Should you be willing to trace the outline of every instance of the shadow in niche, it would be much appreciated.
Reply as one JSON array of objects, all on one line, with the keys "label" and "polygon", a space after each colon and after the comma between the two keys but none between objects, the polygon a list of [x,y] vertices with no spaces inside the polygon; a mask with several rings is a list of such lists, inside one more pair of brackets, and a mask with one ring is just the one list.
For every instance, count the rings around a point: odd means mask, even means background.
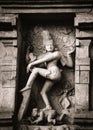
[{"label": "shadow in niche", "polygon": [[[62,37],[67,36],[74,36],[75,34],[73,24],[74,26],[74,15],[72,14],[33,14],[27,14],[25,15],[20,15],[20,27],[19,31],[20,35],[19,36],[21,37],[19,41],[20,42],[19,51],[19,64],[18,62],[19,69],[18,76],[19,74],[18,87],[18,105],[17,109],[19,109],[22,101],[22,96],[20,92],[19,91],[24,87],[25,87],[29,74],[27,74],[26,69],[27,64],[26,61],[26,54],[27,48],[29,45],[33,47],[34,49],[34,54],[38,56],[39,55],[42,53],[43,53],[43,48],[42,44],[41,31],[44,29],[48,29],[52,35],[53,37],[54,42],[57,47],[61,48],[62,42],[58,36]],[[71,68],[60,66],[63,70],[62,75],[62,80],[58,83],[55,84],[49,93],[49,98],[52,105],[55,110],[60,114],[63,108],[61,103],[59,103],[59,97],[60,99],[62,95],[63,97],[63,90],[68,88],[65,88],[64,82],[68,81],[71,85],[71,87],[74,87],[74,68]],[[24,116],[24,120],[25,119],[29,117],[33,108],[36,107],[40,109],[44,108],[45,105],[41,97],[40,92],[44,83],[45,79],[39,76],[38,76],[35,81],[32,88],[32,92],[30,100],[27,111]],[[74,94],[70,95],[69,93],[70,101],[71,101],[70,106],[71,111],[74,107],[74,103],[70,100],[73,100],[74,96]],[[73,57],[73,62],[74,60],[74,55]],[[61,94],[58,93],[62,92],[61,93]],[[56,44],[57,43],[59,44]]]},{"label": "shadow in niche", "polygon": [[90,110],[92,110],[93,112],[93,40],[92,38],[89,49],[90,61],[90,83],[89,96],[90,96],[89,99],[89,106]]}]

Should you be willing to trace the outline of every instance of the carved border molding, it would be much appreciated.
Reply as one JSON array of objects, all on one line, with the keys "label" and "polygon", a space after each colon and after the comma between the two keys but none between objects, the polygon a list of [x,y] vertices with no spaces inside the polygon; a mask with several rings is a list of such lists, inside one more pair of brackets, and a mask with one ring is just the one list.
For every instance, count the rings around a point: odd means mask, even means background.
[{"label": "carved border molding", "polygon": [[86,2],[81,3],[83,4],[79,3],[73,3],[73,2],[71,3],[67,2],[69,3],[61,2],[62,1],[58,2],[57,1],[55,2],[48,1],[44,2],[44,1],[42,2],[16,2],[12,3],[14,2],[10,3],[12,2],[7,3],[9,2],[4,3],[6,2],[1,2],[0,12],[3,13],[19,13],[17,14],[22,13],[76,13],[80,12],[79,13],[83,12],[83,13],[87,12],[91,12],[92,11],[92,7],[93,7],[91,3],[90,2],[86,4]]}]

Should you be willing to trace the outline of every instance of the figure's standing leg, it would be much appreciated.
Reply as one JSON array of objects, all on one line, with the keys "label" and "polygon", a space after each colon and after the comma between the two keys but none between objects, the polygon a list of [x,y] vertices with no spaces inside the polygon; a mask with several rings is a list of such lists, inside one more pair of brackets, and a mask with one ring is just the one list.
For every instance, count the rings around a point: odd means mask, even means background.
[{"label": "figure's standing leg", "polygon": [[36,77],[38,73],[39,72],[34,70],[36,69],[33,69],[32,73],[31,73],[27,82],[26,86],[22,89],[21,90],[23,97],[23,99],[19,110],[18,117],[19,122],[22,118],[24,114],[27,109],[29,103],[31,91],[31,88]]},{"label": "figure's standing leg", "polygon": [[30,75],[26,85],[21,91],[23,96],[23,98],[19,111],[18,117],[19,121],[21,120],[28,106],[29,100],[30,98],[31,88],[35,79],[37,76],[39,74],[44,77],[46,77],[50,72],[48,70],[39,68],[34,68],[32,71],[32,73]]},{"label": "figure's standing leg", "polygon": [[47,80],[44,85],[41,91],[41,95],[43,99],[46,106],[45,110],[46,109],[52,109],[48,98],[48,95],[47,95],[49,91],[52,87],[54,84],[54,82],[50,80]]}]

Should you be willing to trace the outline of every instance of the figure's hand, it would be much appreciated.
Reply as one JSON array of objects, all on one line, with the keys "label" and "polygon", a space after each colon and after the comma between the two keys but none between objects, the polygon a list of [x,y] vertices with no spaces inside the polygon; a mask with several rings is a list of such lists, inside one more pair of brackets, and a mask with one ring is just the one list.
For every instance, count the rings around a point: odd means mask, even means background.
[{"label": "figure's hand", "polygon": [[64,56],[67,56],[68,55],[67,51],[68,53],[68,48],[64,45],[62,49]]},{"label": "figure's hand", "polygon": [[65,57],[66,55],[66,57],[70,55],[70,54],[74,52],[75,48],[74,46],[66,47],[68,46],[64,45],[62,50],[64,54]]},{"label": "figure's hand", "polygon": [[28,63],[27,69],[27,73],[32,70],[33,65],[32,64],[31,62],[29,65]]},{"label": "figure's hand", "polygon": [[40,121],[36,120],[31,123],[33,124],[38,124],[39,122]]}]

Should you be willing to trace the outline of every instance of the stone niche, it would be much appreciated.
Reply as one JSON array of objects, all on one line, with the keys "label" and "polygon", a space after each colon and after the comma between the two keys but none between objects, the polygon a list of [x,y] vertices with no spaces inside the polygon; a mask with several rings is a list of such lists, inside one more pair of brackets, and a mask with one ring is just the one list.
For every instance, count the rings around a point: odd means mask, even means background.
[{"label": "stone niche", "polygon": [[[33,53],[37,56],[38,56],[44,53],[44,51],[45,51],[43,46],[41,32],[44,30],[48,30],[52,36],[56,49],[57,47],[62,54],[62,48],[63,50],[65,45],[66,47],[66,51],[70,51],[70,49],[73,49],[73,53],[71,54],[74,64],[75,56],[75,29],[73,25],[74,25],[74,15],[69,14],[65,15],[67,14],[58,14],[56,19],[55,14],[44,14],[42,15],[38,15],[39,18],[37,18],[37,15],[21,15],[20,18],[20,27],[19,31],[20,35],[19,42],[21,43],[19,47],[20,56],[19,63],[19,77],[20,75],[18,89],[21,90],[25,85],[28,79],[29,75],[29,74],[26,73],[26,65],[27,67],[26,59],[26,55],[27,47],[30,46],[33,48],[34,48]],[[49,93],[49,99],[53,108],[59,115],[63,113],[65,110],[66,114],[66,115],[60,125],[62,124],[62,128],[67,129],[67,126],[64,126],[63,124],[71,124],[72,122],[71,118],[71,114],[75,112],[75,97],[74,88],[75,84],[74,79],[75,75],[74,72],[74,65],[72,68],[64,66],[62,66],[59,62],[58,64],[59,66],[62,71],[62,76],[61,81],[60,81],[53,86]],[[25,111],[25,112],[22,113],[23,110],[22,110],[24,106],[20,108],[19,113],[23,114],[22,117],[22,123],[28,123],[31,125],[28,119],[31,115],[31,112],[33,108],[43,109],[45,106],[45,105],[41,97],[40,92],[42,88],[45,81],[45,79],[39,76],[38,76],[35,81],[32,87],[30,99],[28,106]],[[21,94],[19,94],[19,102],[22,102]],[[32,129],[37,129],[37,127],[33,125]],[[42,125],[49,125],[48,123],[44,123],[44,121]],[[60,128],[58,127],[56,128],[55,126],[55,129],[61,129],[61,126]],[[51,129],[50,127],[46,127],[46,129]],[[26,97],[25,91],[23,95],[24,96],[25,95]],[[41,128],[39,129],[44,129],[45,127]],[[69,19],[69,23],[68,21]]]}]

